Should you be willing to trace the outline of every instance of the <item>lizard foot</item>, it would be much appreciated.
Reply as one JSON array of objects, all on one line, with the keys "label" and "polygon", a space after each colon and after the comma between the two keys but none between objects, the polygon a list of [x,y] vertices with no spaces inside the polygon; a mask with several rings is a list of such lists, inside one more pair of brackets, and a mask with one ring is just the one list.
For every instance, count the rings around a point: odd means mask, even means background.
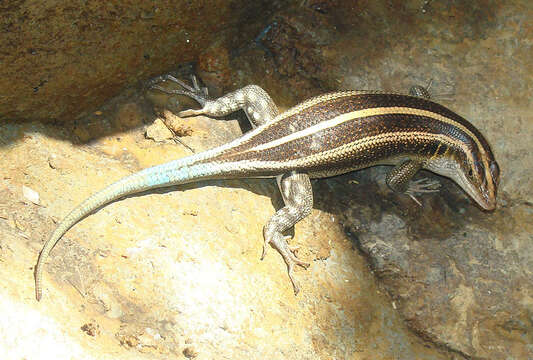
[{"label": "lizard foot", "polygon": [[[209,96],[207,87],[200,87],[197,78],[193,75],[191,75],[192,87],[181,81],[169,74],[165,74],[154,78],[149,81],[148,84],[150,88],[159,90],[165,93],[170,94],[182,95],[187,96],[197,101],[201,106],[205,105]],[[165,81],[171,81],[179,85],[180,89],[168,89],[159,85],[159,83]],[[191,110],[180,111],[179,115],[184,117],[199,114],[200,110]]]},{"label": "lizard foot", "polygon": [[453,101],[454,96],[454,92],[440,93],[436,94],[430,91],[430,89],[433,83],[433,79],[430,79],[428,83],[425,87],[420,85],[416,85],[411,87],[409,91],[409,95],[423,98],[428,99],[435,99],[437,98],[442,101],[442,100]]},{"label": "lizard foot", "polygon": [[290,247],[286,240],[292,238],[289,236],[284,236],[279,233],[275,233],[270,237],[265,236],[265,240],[262,253],[261,260],[265,257],[267,244],[269,244],[277,250],[281,255],[285,262],[287,266],[288,274],[290,280],[292,284],[295,295],[297,295],[299,291],[299,286],[293,275],[295,265],[298,265],[306,269],[310,266],[310,264],[299,259],[298,259],[294,253],[299,247]]},{"label": "lizard foot", "polygon": [[439,191],[440,183],[436,180],[432,180],[427,178],[423,178],[418,180],[410,182],[410,183],[406,192],[405,190],[405,194],[409,195],[419,206],[422,206],[421,202],[417,199],[415,195],[425,193],[431,193]]}]

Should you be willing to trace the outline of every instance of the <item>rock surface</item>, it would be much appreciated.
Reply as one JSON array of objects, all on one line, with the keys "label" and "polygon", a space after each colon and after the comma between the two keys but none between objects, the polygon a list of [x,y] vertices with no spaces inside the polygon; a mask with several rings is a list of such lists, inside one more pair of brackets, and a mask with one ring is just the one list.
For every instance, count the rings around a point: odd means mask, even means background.
[{"label": "rock surface", "polygon": [[[294,242],[301,246],[300,256],[313,263],[309,271],[297,271],[304,293],[294,299],[281,259],[273,251],[260,263],[261,226],[281,203],[274,184],[266,180],[217,182],[183,187],[184,192],[163,191],[126,199],[108,206],[73,228],[55,249],[45,276],[45,300],[34,304],[31,268],[44,240],[61,218],[84,198],[111,181],[136,170],[190,154],[234,138],[243,122],[197,118],[184,120],[172,115],[188,103],[153,91],[144,93],[158,108],[155,116],[142,98],[120,98],[61,128],[31,124],[4,124],[0,131],[0,228],[0,301],[5,318],[0,321],[0,334],[17,352],[0,355],[37,358],[36,338],[50,354],[72,354],[78,358],[132,357],[230,358],[441,359],[533,359],[532,247],[533,159],[530,142],[533,131],[531,87],[533,80],[532,44],[533,8],[530,1],[424,2],[414,1],[380,2],[303,1],[274,11],[274,17],[264,16],[244,42],[216,38],[196,53],[181,47],[171,62],[167,57],[144,74],[161,73],[162,62],[177,63],[199,54],[197,69],[215,95],[253,82],[263,86],[280,106],[288,106],[311,95],[338,88],[380,89],[404,92],[413,84],[427,84],[431,78],[434,98],[474,123],[490,141],[502,171],[497,211],[488,214],[474,207],[456,185],[441,178],[442,192],[421,197],[422,209],[408,198],[393,194],[383,185],[384,169],[379,168],[314,183],[315,209],[311,216],[296,227]],[[47,82],[0,79],[2,100],[13,100],[6,114],[36,119],[65,111],[65,87],[83,107],[99,104],[118,88],[99,89],[92,80],[107,72],[86,62],[81,74],[68,72],[48,94]],[[158,145],[145,138],[143,128],[159,116],[177,137]],[[17,93],[16,88],[37,82],[35,94]],[[104,39],[106,22],[94,31]],[[81,101],[79,89],[89,93]],[[171,31],[163,36],[182,36]]]},{"label": "rock surface", "polygon": [[[187,155],[191,152],[180,144],[153,142],[145,138],[142,130],[104,137],[88,146],[76,146],[50,136],[56,129],[35,124],[19,125],[0,126],[0,141],[10,144],[1,148],[0,166],[3,170],[0,187],[0,310],[4,315],[0,320],[0,358],[5,359],[36,359],[45,354],[49,357],[87,359],[236,359],[318,359],[449,359],[448,355],[419,339],[409,331],[369,270],[365,259],[345,236],[336,216],[318,209],[296,226],[293,244],[301,245],[300,256],[313,264],[307,271],[296,270],[303,291],[295,298],[282,258],[271,248],[264,261],[259,260],[262,248],[262,227],[281,201],[275,182],[270,180],[220,181],[180,187],[127,198],[109,205],[82,221],[68,232],[52,252],[44,272],[44,296],[40,303],[35,302],[32,268],[43,243],[61,218],[86,197],[114,180],[145,167]],[[227,122],[203,118],[180,120],[196,130],[187,138],[198,151],[230,139],[204,136],[210,133],[239,133],[236,120]],[[41,206],[23,198],[23,185],[40,194]]]},{"label": "rock surface", "polygon": [[[459,113],[478,127],[490,142],[502,171],[498,208],[494,213],[486,213],[474,207],[454,185],[443,180],[444,187],[438,196],[425,196],[422,210],[409,200],[390,196],[386,187],[371,185],[385,176],[382,168],[359,174],[360,186],[351,188],[332,180],[316,194],[326,193],[333,205],[324,205],[326,210],[339,215],[341,222],[359,249],[364,253],[411,328],[423,337],[466,356],[490,359],[518,359],[533,358],[532,286],[530,281],[533,270],[533,231],[531,224],[533,190],[531,138],[533,134],[531,85],[533,81],[533,22],[533,7],[531,1],[424,2],[375,2],[361,3],[309,2],[306,11],[286,11],[275,15],[275,24],[262,43],[272,54],[272,61],[284,76],[283,81],[257,80],[267,84],[273,94],[296,91],[306,97],[328,89],[380,89],[405,93],[411,85],[432,83],[431,90],[435,100]],[[246,61],[240,58],[238,62],[252,74],[263,74],[265,65]]]},{"label": "rock surface", "polygon": [[74,0],[32,1],[7,0],[0,3],[0,50],[0,117],[15,119],[26,119],[48,121],[55,120],[70,121],[95,109],[127,87],[174,68],[176,64],[192,61],[214,42],[222,42],[228,47],[235,47],[247,41],[249,30],[253,32],[256,20],[268,15],[276,5],[284,2],[234,0],[230,1],[197,0],[193,1],[111,1],[107,2]]},{"label": "rock surface", "polygon": [[156,119],[153,124],[147,127],[145,135],[148,139],[152,139],[157,142],[163,142],[170,139],[174,136],[172,132],[167,128],[164,122],[160,119]]},{"label": "rock surface", "polygon": [[367,194],[380,193],[375,184],[384,174],[376,178],[361,176],[356,190],[361,193],[348,201],[334,195],[347,190],[344,184],[329,184],[333,189],[330,195],[337,204],[336,213],[340,214],[340,220],[361,251],[367,255],[373,269],[386,288],[410,327],[425,338],[466,355],[485,359],[526,359],[532,356],[532,331],[530,314],[533,286],[529,278],[533,263],[533,227],[530,220],[533,209],[531,205],[517,202],[506,205],[503,201],[494,213],[484,213],[466,200],[451,182],[444,181],[444,197],[425,197],[422,208],[392,194],[382,197]]}]

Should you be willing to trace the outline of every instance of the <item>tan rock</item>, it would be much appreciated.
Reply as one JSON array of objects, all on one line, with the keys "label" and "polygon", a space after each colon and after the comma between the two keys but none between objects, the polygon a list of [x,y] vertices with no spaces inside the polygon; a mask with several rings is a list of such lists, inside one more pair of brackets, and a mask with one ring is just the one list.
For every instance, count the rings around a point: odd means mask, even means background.
[{"label": "tan rock", "polygon": [[[416,358],[415,354],[433,354],[431,359],[445,359],[409,332],[386,297],[381,295],[363,257],[357,254],[332,217],[318,210],[297,226],[292,244],[300,246],[299,256],[313,264],[308,271],[297,269],[296,275],[302,286],[301,295],[294,297],[282,258],[271,248],[263,261],[258,260],[263,247],[262,227],[274,211],[270,197],[279,196],[275,182],[268,180],[226,181],[227,187],[196,185],[184,191],[157,192],[118,201],[91,215],[72,228],[53,250],[44,272],[44,296],[39,304],[34,300],[33,269],[38,252],[5,221],[0,218],[0,249],[5,249],[0,257],[0,311],[7,316],[0,324],[0,334],[8,335],[0,340],[11,343],[9,356],[0,348],[1,358],[38,358],[32,349],[39,349],[59,358],[67,353],[80,359],[115,359],[150,359],[177,354],[196,359],[237,358],[255,359],[276,358],[292,359],[334,357],[340,347],[351,357],[361,355],[375,359],[388,359],[399,354],[405,358]],[[7,186],[0,197],[0,207],[24,222],[31,239],[43,241],[56,226],[49,217],[62,217],[86,197],[113,181],[131,173],[121,163],[104,154],[106,141],[95,142],[98,152],[74,146],[56,139],[39,136],[35,139],[1,151],[0,168],[8,170]],[[48,207],[20,203],[20,184],[23,180],[26,185],[38,192]],[[144,143],[134,153],[146,152],[159,161],[166,150],[153,143]],[[62,172],[50,167],[47,161],[52,151],[61,163]],[[200,136],[195,141],[205,149],[212,146],[210,139]],[[122,134],[124,143],[134,144],[138,134]],[[212,120],[211,130],[227,128],[228,123]],[[391,334],[395,334],[398,345],[391,345]],[[27,168],[25,160],[34,165]]]},{"label": "tan rock", "polygon": [[162,120],[158,118],[154,122],[153,124],[147,127],[145,135],[147,138],[152,139],[157,142],[162,142],[170,139],[174,137],[173,133],[167,128],[165,124]]}]

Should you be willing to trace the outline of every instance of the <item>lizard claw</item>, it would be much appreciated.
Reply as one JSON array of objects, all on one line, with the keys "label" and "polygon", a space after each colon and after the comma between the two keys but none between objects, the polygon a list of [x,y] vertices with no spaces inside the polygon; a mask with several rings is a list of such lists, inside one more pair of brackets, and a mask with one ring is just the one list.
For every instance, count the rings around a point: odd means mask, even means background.
[{"label": "lizard claw", "polygon": [[[191,75],[191,81],[193,85],[192,87],[170,74],[166,74],[164,75],[158,76],[148,81],[148,86],[152,89],[156,89],[168,94],[182,95],[187,96],[195,100],[202,106],[204,106],[208,99],[208,91],[206,87],[200,87],[196,76]],[[180,88],[176,89],[168,89],[159,85],[159,83],[165,81],[171,81],[179,85]]]},{"label": "lizard claw", "polygon": [[[260,260],[262,260],[265,258],[267,249],[267,245],[270,244],[271,246],[275,246],[271,244],[273,243],[273,242],[265,237],[263,245],[262,256],[261,254]],[[283,236],[282,242],[283,241],[287,244],[286,246],[292,251],[293,251],[291,247],[289,246],[287,241],[291,239],[293,237],[286,235],[288,236]]]},{"label": "lizard claw", "polygon": [[422,204],[413,194],[407,193],[407,195],[411,197],[411,199],[421,207],[423,206]]},{"label": "lizard claw", "polygon": [[288,245],[287,240],[291,238],[291,236],[284,236],[279,233],[274,233],[272,237],[265,238],[261,260],[265,257],[267,244],[269,244],[277,250],[280,254],[284,260],[287,266],[288,275],[294,290],[295,295],[297,295],[299,291],[299,286],[296,280],[293,275],[295,265],[298,265],[306,269],[310,266],[310,264],[299,259],[298,259],[294,253],[298,249],[297,245],[292,247]]},{"label": "lizard claw", "polygon": [[436,180],[432,180],[427,178],[423,178],[418,180],[410,182],[407,191],[404,192],[412,198],[418,205],[422,207],[422,203],[414,195],[425,193],[431,193],[439,191],[440,183]]},{"label": "lizard claw", "polygon": [[427,178],[424,178],[417,180],[410,183],[406,192],[407,193],[415,194],[422,193],[428,193],[437,192],[439,191],[440,183],[436,180],[432,180]]}]

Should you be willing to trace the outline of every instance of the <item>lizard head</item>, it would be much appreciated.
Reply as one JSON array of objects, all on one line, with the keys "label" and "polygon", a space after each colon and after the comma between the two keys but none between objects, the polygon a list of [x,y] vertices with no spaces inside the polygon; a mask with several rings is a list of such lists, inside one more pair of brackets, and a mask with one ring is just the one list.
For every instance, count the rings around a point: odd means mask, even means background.
[{"label": "lizard head", "polygon": [[494,210],[496,206],[497,189],[499,184],[500,172],[499,167],[487,142],[482,137],[478,137],[478,139],[469,141],[464,138],[459,146],[450,148],[441,155],[431,160],[427,168],[432,171],[440,175],[450,178],[462,188],[479,206],[485,210]]},{"label": "lizard head", "polygon": [[460,185],[467,194],[481,207],[486,210],[494,210],[496,206],[497,186],[498,188],[500,171],[497,163],[492,156],[490,159],[477,159],[461,161],[461,171],[457,172],[453,179],[456,183]]},{"label": "lizard head", "polygon": [[451,152],[448,156],[444,156],[437,161],[438,164],[435,172],[450,178],[460,186],[479,206],[485,210],[494,210],[496,206],[497,189],[499,184],[500,172],[499,167],[487,142],[484,139],[475,143],[470,143]]}]

